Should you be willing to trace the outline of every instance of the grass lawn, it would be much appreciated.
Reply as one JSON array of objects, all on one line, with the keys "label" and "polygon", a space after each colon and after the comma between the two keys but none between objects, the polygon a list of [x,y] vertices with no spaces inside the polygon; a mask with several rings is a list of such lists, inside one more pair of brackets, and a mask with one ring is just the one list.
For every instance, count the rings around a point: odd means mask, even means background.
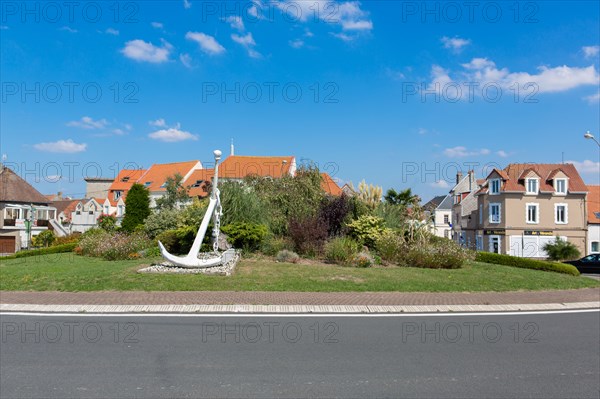
[{"label": "grass lawn", "polygon": [[140,274],[136,272],[145,261],[136,260],[111,262],[93,258],[83,257],[68,253],[7,260],[0,259],[0,290],[46,291],[270,291],[323,292],[373,292],[392,291],[415,292],[460,292],[573,289],[591,287],[600,287],[600,282],[588,278],[474,262],[467,264],[464,268],[456,270],[437,270],[393,267],[385,268],[359,269],[327,265],[281,264],[268,260],[251,259],[241,261],[233,276],[173,275]]}]

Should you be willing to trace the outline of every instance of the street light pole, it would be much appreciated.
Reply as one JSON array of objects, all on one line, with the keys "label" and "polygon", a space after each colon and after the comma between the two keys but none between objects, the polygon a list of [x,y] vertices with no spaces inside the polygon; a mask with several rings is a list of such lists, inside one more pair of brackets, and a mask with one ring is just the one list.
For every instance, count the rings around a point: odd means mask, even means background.
[{"label": "street light pole", "polygon": [[589,140],[593,140],[600,148],[600,141],[597,140],[594,135],[589,132],[591,131],[587,131],[584,135],[584,139],[585,138]]}]

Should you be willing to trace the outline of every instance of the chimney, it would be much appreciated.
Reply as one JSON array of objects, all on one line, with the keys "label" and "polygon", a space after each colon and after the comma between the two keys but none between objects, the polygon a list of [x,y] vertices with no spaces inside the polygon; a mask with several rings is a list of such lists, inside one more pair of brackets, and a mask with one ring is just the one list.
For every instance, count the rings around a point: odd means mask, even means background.
[{"label": "chimney", "polygon": [[458,173],[457,171],[456,180],[456,184],[459,184],[460,182],[463,178],[463,173],[459,171]]},{"label": "chimney", "polygon": [[474,171],[470,170],[469,170],[468,174],[469,178],[469,191],[472,191],[473,189]]},{"label": "chimney", "polygon": [[62,191],[59,191],[57,194],[57,200],[61,200],[62,198],[62,193],[63,195]]}]

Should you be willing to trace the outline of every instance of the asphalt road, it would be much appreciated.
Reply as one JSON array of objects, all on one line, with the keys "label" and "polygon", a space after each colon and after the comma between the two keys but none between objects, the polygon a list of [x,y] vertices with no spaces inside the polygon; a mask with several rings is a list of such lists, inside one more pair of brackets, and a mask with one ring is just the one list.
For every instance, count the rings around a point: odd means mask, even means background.
[{"label": "asphalt road", "polygon": [[442,398],[598,398],[600,394],[600,312],[582,313],[502,315],[365,317],[170,317],[26,316],[0,315],[2,337],[0,345],[0,397],[69,398],[73,397],[110,398],[224,397],[229,398],[382,397]]}]

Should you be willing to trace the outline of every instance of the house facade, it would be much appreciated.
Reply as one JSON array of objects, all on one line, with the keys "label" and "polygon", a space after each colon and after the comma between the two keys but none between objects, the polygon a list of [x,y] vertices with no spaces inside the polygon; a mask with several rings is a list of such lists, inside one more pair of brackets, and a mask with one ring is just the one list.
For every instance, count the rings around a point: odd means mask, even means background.
[{"label": "house facade", "polygon": [[587,200],[588,208],[588,232],[587,255],[600,253],[600,186],[588,186],[588,196]]},{"label": "house facade", "polygon": [[23,179],[7,167],[0,165],[0,253],[13,253],[30,246],[32,238],[43,231],[48,230],[52,222],[56,217],[56,208],[50,206],[50,201]]},{"label": "house facade", "polygon": [[430,225],[430,229],[433,234],[437,236],[452,239],[452,218],[453,200],[452,196],[448,194],[449,195],[436,197],[423,206],[425,210],[429,215]]},{"label": "house facade", "polygon": [[478,239],[477,229],[478,229],[476,214],[477,214],[478,202],[476,194],[483,182],[477,180],[474,171],[470,171],[465,175],[458,173],[456,179],[456,184],[450,192],[452,199],[452,235],[454,240],[461,246],[472,249],[478,249],[482,246]]},{"label": "house facade", "polygon": [[495,169],[490,173],[482,187],[476,194],[477,204],[476,210],[472,217],[475,221],[476,241],[479,250],[528,258],[546,258],[547,255],[543,249],[544,245],[555,240],[557,236],[576,245],[582,253],[586,253],[587,229],[587,209],[586,205],[587,189],[575,167],[570,164],[512,164],[503,170]]}]

